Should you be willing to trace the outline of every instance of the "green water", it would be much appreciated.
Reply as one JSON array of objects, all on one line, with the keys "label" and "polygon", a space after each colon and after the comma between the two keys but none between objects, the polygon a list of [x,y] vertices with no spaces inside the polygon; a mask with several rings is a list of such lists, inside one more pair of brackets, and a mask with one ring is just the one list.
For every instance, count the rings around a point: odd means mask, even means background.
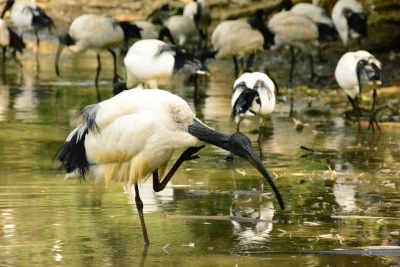
[{"label": "green water", "polygon": [[[80,183],[74,180],[65,180],[62,174],[55,175],[58,166],[52,160],[71,129],[79,123],[76,114],[83,106],[97,102],[93,81],[96,64],[94,53],[88,53],[75,57],[65,52],[60,65],[61,77],[56,77],[53,67],[56,42],[43,41],[38,62],[30,51],[21,58],[22,70],[14,60],[8,60],[5,79],[0,88],[0,266],[138,266],[144,261],[145,266],[387,266],[396,264],[400,259],[399,250],[369,256],[357,251],[354,255],[300,254],[312,251],[352,250],[372,246],[399,246],[400,133],[398,128],[389,124],[382,125],[382,132],[374,135],[364,129],[359,136],[356,124],[343,118],[343,106],[349,106],[343,92],[321,91],[314,100],[313,106],[327,109],[331,114],[310,115],[304,111],[307,104],[307,97],[302,90],[295,91],[294,116],[289,116],[289,101],[279,105],[276,111],[267,122],[262,141],[263,163],[272,174],[287,206],[282,212],[268,186],[256,171],[240,158],[230,165],[221,160],[227,153],[219,148],[209,146],[199,152],[200,160],[184,163],[165,190],[155,194],[150,181],[141,186],[141,194],[144,205],[146,223],[151,243],[146,258],[142,257],[143,239],[136,208],[121,183],[112,182],[107,189],[104,184],[91,181]],[[227,60],[208,64],[212,74],[200,87],[209,96],[195,107],[192,98],[193,89],[177,84],[169,89],[185,98],[204,122],[221,132],[230,133],[235,132],[235,124],[229,121],[231,87],[234,81],[232,63]],[[103,53],[100,91],[103,99],[111,97],[112,64],[110,55]],[[222,216],[232,215],[269,220],[265,222],[243,222],[210,219],[194,220],[188,216]],[[244,122],[241,129],[250,137],[257,152],[258,122]],[[288,61],[281,61],[285,69],[275,68],[279,79],[287,77]],[[302,131],[295,131],[293,118],[301,120],[305,126]],[[323,152],[314,154],[301,150],[302,145]],[[331,176],[328,166],[337,174]]]}]

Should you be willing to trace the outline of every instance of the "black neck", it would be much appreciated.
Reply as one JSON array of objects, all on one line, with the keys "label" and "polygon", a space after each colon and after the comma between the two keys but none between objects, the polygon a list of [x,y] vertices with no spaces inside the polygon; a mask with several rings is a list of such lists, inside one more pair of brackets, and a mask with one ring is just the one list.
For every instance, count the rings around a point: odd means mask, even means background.
[{"label": "black neck", "polygon": [[188,128],[188,132],[192,135],[196,137],[200,140],[207,143],[217,146],[226,150],[230,151],[229,147],[231,135],[224,134],[217,132],[213,130],[196,119],[193,119],[192,125],[191,123]]}]

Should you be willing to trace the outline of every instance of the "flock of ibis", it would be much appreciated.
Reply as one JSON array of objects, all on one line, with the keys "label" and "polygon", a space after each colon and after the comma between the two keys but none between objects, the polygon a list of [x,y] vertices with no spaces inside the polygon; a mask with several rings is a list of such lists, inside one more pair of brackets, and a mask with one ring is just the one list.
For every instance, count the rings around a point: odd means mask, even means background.
[{"label": "flock of ibis", "polygon": [[[84,121],[70,133],[55,158],[61,162],[60,171],[65,170],[70,177],[104,179],[107,185],[111,180],[122,180],[129,186],[134,186],[136,206],[140,217],[145,244],[149,243],[138,186],[151,177],[155,192],[163,189],[183,162],[198,158],[195,154],[208,143],[229,151],[232,159],[234,155],[243,158],[256,168],[272,187],[281,208],[284,209],[284,202],[270,175],[255,152],[248,137],[240,132],[240,122],[247,117],[258,117],[262,129],[266,117],[274,111],[278,87],[274,79],[267,73],[253,71],[254,59],[265,50],[278,50],[288,47],[292,58],[288,81],[292,83],[297,54],[303,53],[309,58],[311,79],[319,78],[314,68],[314,53],[323,58],[323,42],[335,42],[340,37],[346,51],[343,55],[337,55],[338,60],[335,75],[338,84],[345,91],[357,117],[360,131],[360,116],[359,97],[366,85],[374,89],[369,128],[379,128],[375,115],[376,89],[383,83],[382,64],[372,54],[364,50],[347,52],[353,38],[361,49],[362,40],[367,37],[367,21],[362,6],[355,0],[338,0],[330,16],[324,9],[309,3],[292,4],[291,0],[282,0],[282,11],[267,16],[263,10],[257,10],[251,17],[223,21],[217,25],[210,35],[208,30],[211,22],[210,9],[205,0],[195,0],[185,5],[182,15],[171,15],[171,7],[167,3],[154,10],[145,21],[121,21],[94,14],[83,14],[73,20],[67,33],[58,36],[59,42],[55,60],[55,72],[60,75],[59,59],[64,46],[75,54],[94,49],[97,55],[97,66],[95,84],[97,89],[101,67],[100,51],[108,50],[113,58],[113,72],[114,97],[86,107],[80,111]],[[198,120],[188,104],[182,98],[161,89],[178,75],[183,74],[189,82],[193,82],[196,92],[198,75],[212,75],[207,67],[206,61],[213,58],[218,60],[232,57],[236,79],[233,86],[231,103],[232,109],[231,119],[237,123],[236,133],[226,134],[217,132]],[[22,52],[25,47],[22,34],[27,31],[34,31],[39,46],[38,31],[55,26],[53,20],[45,14],[44,10],[35,5],[6,0],[0,21],[0,45],[3,49],[3,66],[5,66],[6,50]],[[121,78],[117,71],[117,54],[115,48],[127,51],[123,61],[125,66],[125,77]],[[186,149],[168,172],[167,165],[176,149]],[[3,17],[8,13],[11,22],[9,27]],[[10,28],[17,28],[18,34]]]}]

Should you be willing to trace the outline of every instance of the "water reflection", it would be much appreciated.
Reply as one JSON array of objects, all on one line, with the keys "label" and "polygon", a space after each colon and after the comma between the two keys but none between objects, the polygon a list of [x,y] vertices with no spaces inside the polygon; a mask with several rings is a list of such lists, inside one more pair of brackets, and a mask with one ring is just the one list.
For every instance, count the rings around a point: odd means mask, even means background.
[{"label": "water reflection", "polygon": [[235,221],[231,221],[233,228],[233,233],[238,236],[239,241],[238,246],[245,250],[251,245],[264,244],[264,242],[268,241],[269,235],[273,228],[272,222],[275,211],[273,204],[269,199],[270,195],[260,194],[252,195],[244,194],[240,195],[236,193],[230,209],[230,215],[239,217],[250,218],[256,220],[267,220],[265,221],[260,221],[253,223],[247,223]]}]

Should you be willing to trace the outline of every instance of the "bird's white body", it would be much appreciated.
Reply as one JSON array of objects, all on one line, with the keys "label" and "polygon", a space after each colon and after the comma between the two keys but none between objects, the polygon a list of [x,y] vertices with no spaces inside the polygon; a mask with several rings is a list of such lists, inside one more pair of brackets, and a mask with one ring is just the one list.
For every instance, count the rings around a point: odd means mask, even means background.
[{"label": "bird's white body", "polygon": [[373,55],[366,51],[362,50],[355,52],[348,52],[343,55],[338,62],[335,72],[335,77],[340,87],[343,88],[346,93],[351,99],[355,99],[360,93],[359,82],[357,74],[357,65],[360,60],[364,60],[370,63],[374,63],[376,65],[380,68],[382,65],[380,61],[376,59]]},{"label": "bird's white body", "polygon": [[132,88],[137,86],[141,83],[146,84],[153,89],[158,88],[159,85],[165,85],[169,83],[171,79],[173,71],[175,60],[172,52],[166,52],[156,56],[161,46],[165,45],[166,43],[162,41],[153,39],[141,40],[133,44],[130,48],[124,60],[125,68],[126,66],[127,82],[127,88]]},{"label": "bird's white body", "polygon": [[349,35],[353,38],[359,38],[360,34],[353,30],[349,28],[348,22],[346,18],[343,13],[344,8],[350,9],[355,13],[362,13],[364,12],[362,7],[361,4],[354,0],[339,0],[335,5],[332,10],[332,19],[335,26],[344,45],[347,46],[348,42]]},{"label": "bird's white body", "polygon": [[275,50],[288,45],[299,48],[304,52],[311,54],[313,47],[317,47],[319,44],[318,39],[319,35],[317,26],[308,17],[289,11],[282,11],[272,16],[268,23],[268,28],[274,35],[274,44],[270,49]]},{"label": "bird's white body", "polygon": [[211,37],[211,41],[213,46],[215,50],[218,50],[218,53],[214,56],[218,59],[223,59],[232,56],[237,56],[241,57],[258,52],[263,50],[264,39],[261,33],[257,29],[253,29],[246,19],[239,19],[237,20],[230,20],[221,22],[214,30]]},{"label": "bird's white body", "polygon": [[200,34],[194,22],[191,18],[179,15],[169,17],[164,23],[164,26],[168,28],[173,38],[175,43],[180,46],[186,47],[190,47],[197,46],[200,40]]},{"label": "bird's white body", "polygon": [[195,21],[195,17],[198,12],[199,12],[198,7],[198,5],[200,5],[201,11],[200,16],[198,22],[198,26],[201,27],[208,27],[209,24],[211,20],[210,14],[210,10],[207,4],[204,0],[197,0],[197,2],[191,2],[186,4],[183,11],[183,16],[188,17],[194,21]]},{"label": "bird's white body", "polygon": [[326,24],[330,26],[334,26],[332,20],[329,16],[325,11],[324,9],[312,4],[308,3],[299,3],[295,5],[290,9],[291,12],[305,16],[312,20],[313,22],[317,23]]},{"label": "bird's white body", "polygon": [[[272,80],[265,73],[257,72],[251,73],[243,73],[234,83],[234,88],[239,84],[243,82],[245,83],[246,87],[250,89],[257,90],[260,98],[261,105],[258,110],[254,110],[256,114],[249,112],[244,113],[239,115],[245,117],[251,117],[257,115],[263,117],[267,116],[272,113],[275,107],[276,100],[275,99],[275,86]],[[243,91],[239,89],[234,91],[232,97],[231,102],[231,106],[233,107],[237,99]],[[255,87],[256,81],[262,81],[266,85],[265,88],[259,88],[258,91]]]},{"label": "bird's white body", "polygon": [[5,47],[9,46],[10,42],[10,36],[9,31],[7,25],[7,23],[2,19],[0,19],[0,45],[1,47]]},{"label": "bird's white body", "polygon": [[71,52],[76,53],[80,53],[90,49],[94,50],[98,53],[101,49],[105,49],[117,46],[124,40],[124,33],[122,29],[113,19],[97,15],[90,14],[86,14],[78,17],[74,20],[70,26],[69,34],[75,42],[75,44],[68,47]]},{"label": "bird's white body", "polygon": [[12,7],[10,15],[10,18],[13,24],[17,27],[19,32],[27,31],[33,29],[32,26],[32,21],[33,15],[28,11],[26,9],[28,6],[34,9],[37,7],[33,4],[20,2],[16,2]]},{"label": "bird's white body", "polygon": [[[86,151],[86,157],[90,165],[87,176],[97,179],[105,179],[107,185],[111,179],[127,181],[130,185],[145,181],[152,173],[158,169],[160,178],[162,178],[168,163],[176,149],[198,146],[203,143],[187,132],[189,125],[195,117],[194,113],[183,99],[166,91],[160,90],[137,89],[125,91],[112,98],[99,103],[99,108],[95,117],[95,122],[98,126],[99,132],[95,129],[89,132],[86,136],[84,144]],[[67,143],[80,128],[78,127],[68,136]]]}]

